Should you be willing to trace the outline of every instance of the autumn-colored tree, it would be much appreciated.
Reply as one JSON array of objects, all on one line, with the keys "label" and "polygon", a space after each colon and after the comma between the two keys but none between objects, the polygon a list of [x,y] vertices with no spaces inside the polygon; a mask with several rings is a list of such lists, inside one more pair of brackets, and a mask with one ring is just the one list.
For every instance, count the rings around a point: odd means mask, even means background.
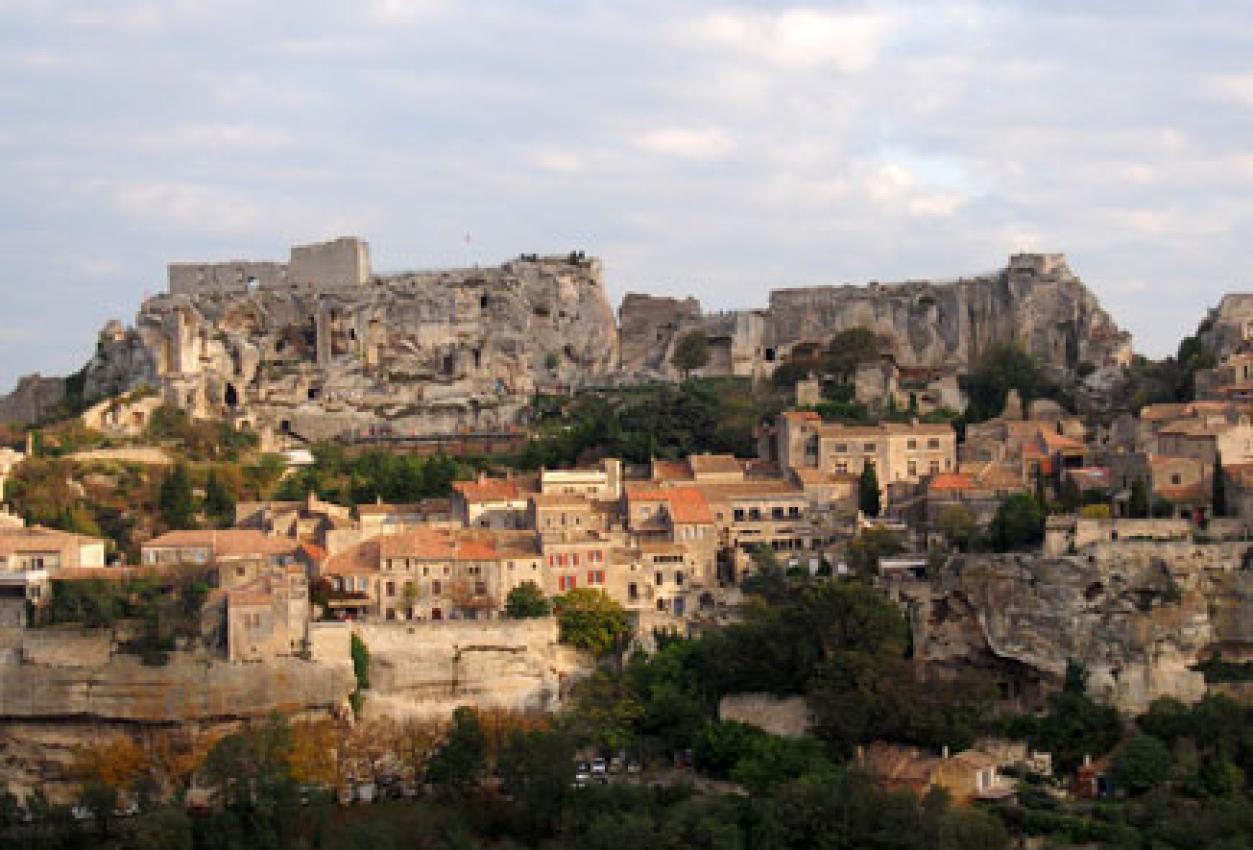
[{"label": "autumn-colored tree", "polygon": [[72,771],[73,775],[85,784],[98,783],[116,790],[126,790],[131,788],[139,778],[149,771],[149,761],[143,749],[130,737],[118,736],[108,740],[81,748],[77,751]]},{"label": "autumn-colored tree", "polygon": [[336,752],[340,735],[334,723],[328,719],[294,724],[292,728],[292,746],[289,758],[292,778],[299,783],[315,785],[333,785],[338,779]]},{"label": "autumn-colored tree", "polygon": [[408,777],[415,780],[424,775],[429,761],[442,742],[446,733],[446,724],[435,721],[411,717],[397,722],[393,742],[393,746],[396,757],[405,770]]}]

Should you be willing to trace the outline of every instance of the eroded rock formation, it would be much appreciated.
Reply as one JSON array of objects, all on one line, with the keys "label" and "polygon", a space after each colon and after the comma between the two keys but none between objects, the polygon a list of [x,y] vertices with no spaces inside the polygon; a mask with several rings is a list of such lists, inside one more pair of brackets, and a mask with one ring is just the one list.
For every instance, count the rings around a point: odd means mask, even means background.
[{"label": "eroded rock formation", "polygon": [[952,558],[929,583],[912,583],[901,590],[911,609],[917,658],[924,664],[947,669],[969,664],[993,669],[1031,690],[1033,682],[1047,689],[1060,685],[1069,659],[1085,664],[1090,674],[1089,687],[1093,694],[1129,713],[1141,712],[1159,695],[1194,701],[1206,692],[1203,675],[1193,667],[1216,651],[1232,661],[1253,658],[1253,572],[1241,568],[1247,544],[1144,543],[1093,546],[1075,555],[1048,557],[1035,554],[975,555]]},{"label": "eroded rock formation", "polygon": [[892,355],[900,367],[965,372],[992,343],[1017,339],[1041,360],[1061,370],[1073,370],[1084,361],[1098,367],[1126,362],[1130,356],[1130,336],[1118,327],[1060,255],[1024,254],[1011,257],[1007,267],[997,272],[948,282],[913,281],[904,283],[787,288],[771,291],[768,309],[701,315],[693,302],[628,294],[619,313],[623,371],[676,375],[668,360],[678,339],[689,330],[703,327],[711,341],[711,373],[752,375],[767,374],[796,347],[824,343],[840,330],[867,326],[890,342]]}]

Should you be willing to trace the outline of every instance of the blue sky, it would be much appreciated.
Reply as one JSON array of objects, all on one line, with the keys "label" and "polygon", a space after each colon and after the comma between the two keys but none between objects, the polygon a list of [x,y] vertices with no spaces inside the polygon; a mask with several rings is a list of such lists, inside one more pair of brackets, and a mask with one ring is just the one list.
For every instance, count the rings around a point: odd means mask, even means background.
[{"label": "blue sky", "polygon": [[521,252],[585,251],[602,256],[614,300],[628,290],[698,296],[708,308],[763,305],[772,286],[954,276],[993,269],[1018,250],[1060,251],[1149,354],[1168,352],[1223,292],[1247,287],[1253,219],[1253,4],[1022,2],[831,3],[802,6],[647,0],[611,3],[421,0],[219,2],[112,0],[0,0],[0,391],[27,372],[64,373],[82,364],[106,318],[131,319],[144,293],[162,289],[167,260],[285,257],[289,243],[357,233],[368,238],[379,270],[500,261]]}]

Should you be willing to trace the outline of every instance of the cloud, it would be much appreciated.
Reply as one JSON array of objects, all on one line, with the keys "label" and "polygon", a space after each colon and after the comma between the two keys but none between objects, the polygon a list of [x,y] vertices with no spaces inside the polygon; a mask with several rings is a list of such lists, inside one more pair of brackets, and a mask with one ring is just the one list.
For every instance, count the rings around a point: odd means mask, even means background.
[{"label": "cloud", "polygon": [[287,148],[292,144],[293,138],[288,132],[272,127],[249,123],[190,123],[177,125],[166,131],[138,139],[137,146],[143,149],[177,151],[203,151],[223,153],[234,153],[247,152],[259,154],[268,154]]},{"label": "cloud", "polygon": [[1223,74],[1206,77],[1202,81],[1203,91],[1211,97],[1245,107],[1253,108],[1253,74]]},{"label": "cloud", "polygon": [[656,129],[637,136],[634,141],[636,147],[649,153],[689,160],[711,160],[723,158],[732,152],[735,147],[734,142],[727,133],[717,127],[693,128],[682,128],[674,127]]},{"label": "cloud", "polygon": [[753,58],[778,67],[806,69],[828,67],[847,73],[864,72],[872,66],[886,43],[902,23],[902,16],[893,12],[823,10],[814,8],[797,7],[775,12],[766,12],[741,9],[722,9],[699,17],[690,23],[689,30],[698,42],[747,58]]}]

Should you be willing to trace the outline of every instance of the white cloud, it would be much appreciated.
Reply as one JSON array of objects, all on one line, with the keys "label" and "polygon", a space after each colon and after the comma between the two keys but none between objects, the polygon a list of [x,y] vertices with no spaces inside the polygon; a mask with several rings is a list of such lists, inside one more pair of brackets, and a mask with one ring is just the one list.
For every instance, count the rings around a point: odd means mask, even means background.
[{"label": "white cloud", "polygon": [[690,32],[698,40],[710,46],[757,59],[782,68],[806,68],[829,67],[848,73],[865,71],[872,66],[887,41],[903,22],[900,15],[889,12],[821,10],[816,8],[796,7],[777,12],[764,12],[739,9],[724,9],[701,16],[691,23]]},{"label": "white cloud", "polygon": [[1202,82],[1205,93],[1218,99],[1234,103],[1246,107],[1253,108],[1253,74],[1222,74],[1203,78]]},{"label": "white cloud", "polygon": [[734,142],[728,134],[718,127],[694,128],[671,127],[653,130],[637,136],[634,141],[636,147],[651,153],[691,160],[712,160],[721,158],[731,153],[735,146]]},{"label": "white cloud", "polygon": [[189,123],[174,126],[167,132],[141,137],[137,142],[138,147],[151,150],[192,151],[201,151],[231,153],[248,152],[260,154],[271,153],[288,147],[294,142],[290,134],[276,128],[250,123]]}]

